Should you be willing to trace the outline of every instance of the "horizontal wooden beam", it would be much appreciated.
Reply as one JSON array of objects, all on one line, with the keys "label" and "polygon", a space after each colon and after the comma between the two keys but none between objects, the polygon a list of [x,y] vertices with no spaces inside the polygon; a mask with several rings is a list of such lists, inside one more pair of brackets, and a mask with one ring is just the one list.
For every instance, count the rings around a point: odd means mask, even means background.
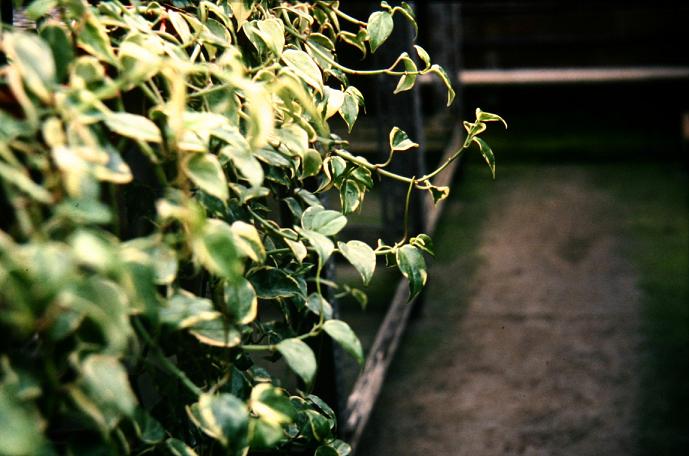
[{"label": "horizontal wooden beam", "polygon": [[[541,68],[519,69],[473,70],[464,70],[457,76],[460,83],[465,86],[488,85],[509,85],[583,83],[623,82],[638,82],[664,80],[689,79],[689,67],[620,67],[598,68]],[[431,75],[425,75],[421,77],[421,83],[430,83],[433,79]]]}]

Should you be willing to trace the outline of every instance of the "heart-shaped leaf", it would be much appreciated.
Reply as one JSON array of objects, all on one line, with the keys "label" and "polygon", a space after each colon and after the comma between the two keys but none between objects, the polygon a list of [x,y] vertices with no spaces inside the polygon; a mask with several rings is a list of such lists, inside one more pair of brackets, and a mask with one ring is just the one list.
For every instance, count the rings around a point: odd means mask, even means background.
[{"label": "heart-shaped leaf", "polygon": [[258,309],[257,296],[252,284],[243,277],[239,279],[225,284],[224,289],[225,306],[228,313],[233,320],[240,324],[249,324],[256,318]]},{"label": "heart-shaped leaf", "polygon": [[367,27],[371,52],[375,52],[383,42],[385,42],[390,35],[393,29],[393,21],[392,16],[390,13],[383,11],[378,11],[373,13],[369,17]]},{"label": "heart-shaped leaf", "polygon": [[306,230],[314,231],[326,236],[331,236],[336,234],[343,229],[347,222],[347,218],[337,211],[324,209],[322,206],[312,206],[305,210],[302,216],[302,227]]},{"label": "heart-shaped leaf", "polygon": [[363,364],[364,360],[363,350],[360,341],[354,332],[348,324],[340,320],[329,320],[324,323],[323,328],[325,332],[337,342],[349,353],[355,358],[360,365]]},{"label": "heart-shaped leaf", "polygon": [[365,243],[357,240],[353,240],[346,243],[338,242],[338,248],[342,254],[355,268],[360,274],[365,284],[369,283],[375,270],[376,264],[376,255],[372,248]]},{"label": "heart-shaped leaf", "polygon": [[161,134],[156,124],[149,119],[140,115],[123,112],[114,112],[107,115],[104,120],[108,128],[114,132],[121,135],[135,140],[158,143],[161,142]]},{"label": "heart-shaped leaf", "polygon": [[286,65],[294,71],[301,79],[321,94],[323,91],[323,78],[320,70],[310,55],[303,51],[292,49],[287,49],[282,55],[282,59]]},{"label": "heart-shaped leaf", "polygon": [[200,188],[207,193],[216,197],[225,203],[229,197],[228,184],[221,166],[216,156],[206,153],[192,153],[182,162],[182,168],[186,175]]},{"label": "heart-shaped leaf", "polygon": [[389,134],[389,144],[392,151],[402,151],[407,150],[414,147],[419,147],[419,144],[412,141],[410,139],[406,132],[397,127],[393,127]]},{"label": "heart-shaped leaf", "polygon": [[317,365],[314,353],[308,345],[299,339],[293,338],[282,340],[275,348],[282,354],[290,368],[303,380],[305,384],[309,385],[313,382],[316,373]]},{"label": "heart-shaped leaf", "polygon": [[422,254],[417,248],[410,245],[404,245],[396,251],[396,261],[398,266],[404,277],[408,279],[410,291],[410,300],[417,296],[421,291],[426,283],[427,277],[426,264]]}]

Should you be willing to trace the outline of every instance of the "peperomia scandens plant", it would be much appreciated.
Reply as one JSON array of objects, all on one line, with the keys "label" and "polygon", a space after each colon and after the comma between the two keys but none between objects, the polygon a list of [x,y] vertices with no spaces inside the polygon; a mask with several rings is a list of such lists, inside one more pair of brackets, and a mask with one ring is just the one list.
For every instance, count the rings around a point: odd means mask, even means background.
[{"label": "peperomia scandens plant", "polygon": [[[0,45],[7,62],[0,69],[0,201],[3,206],[0,236],[0,454],[170,453],[179,455],[301,451],[345,455],[349,446],[336,438],[335,413],[311,391],[318,362],[309,341],[325,333],[361,363],[364,356],[360,342],[347,323],[334,319],[325,286],[360,295],[360,291],[322,280],[324,264],[336,254],[351,262],[367,285],[381,256],[393,258],[410,284],[410,299],[420,292],[427,279],[423,252],[432,253],[432,240],[423,234],[407,235],[393,246],[338,239],[350,213],[359,209],[376,176],[404,181],[410,189],[429,191],[436,200],[447,197],[448,189],[435,187],[431,180],[474,141],[494,172],[493,152],[478,135],[499,116],[479,111],[460,150],[435,170],[422,177],[400,176],[386,169],[396,153],[419,147],[402,129],[391,130],[389,160],[376,165],[347,151],[347,142],[330,131],[331,118],[340,115],[351,131],[365,101],[360,91],[348,83],[348,76],[385,74],[399,79],[396,92],[411,90],[420,74],[436,74],[448,87],[448,105],[454,96],[448,77],[419,45],[414,57],[404,53],[386,69],[359,71],[339,64],[335,44],[373,53],[390,35],[395,14],[415,23],[412,8],[385,4],[364,22],[342,12],[338,1],[217,0],[194,2],[38,0],[24,4],[35,30],[3,28]],[[301,380],[298,388],[266,367],[265,359],[290,368]],[[340,195],[338,208],[324,208],[319,197],[331,191]]]}]

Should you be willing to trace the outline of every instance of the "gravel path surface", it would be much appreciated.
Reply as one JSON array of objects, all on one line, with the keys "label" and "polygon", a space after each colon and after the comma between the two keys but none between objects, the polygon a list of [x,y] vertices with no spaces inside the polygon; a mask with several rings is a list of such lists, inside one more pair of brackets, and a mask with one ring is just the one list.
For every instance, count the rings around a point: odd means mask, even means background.
[{"label": "gravel path surface", "polygon": [[[623,257],[611,198],[591,186],[585,171],[574,166],[560,167],[539,167],[537,172],[517,174],[496,187],[479,247],[480,265],[475,273],[467,305],[452,305],[454,288],[465,272],[461,257],[445,262],[437,261],[433,267],[425,317],[414,324],[405,338],[400,360],[394,366],[359,452],[364,455],[634,455],[634,419],[639,337],[639,299],[634,271]],[[458,209],[456,202],[449,206],[450,215]]]}]

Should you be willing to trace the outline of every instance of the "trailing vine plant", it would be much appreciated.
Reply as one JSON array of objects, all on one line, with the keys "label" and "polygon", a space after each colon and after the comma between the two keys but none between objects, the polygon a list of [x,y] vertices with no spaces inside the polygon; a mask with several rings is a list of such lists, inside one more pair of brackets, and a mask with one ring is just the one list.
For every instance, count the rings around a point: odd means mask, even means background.
[{"label": "trailing vine plant", "polygon": [[[370,246],[358,240],[336,241],[336,237],[378,178],[396,179],[442,200],[449,190],[433,186],[432,179],[475,142],[494,173],[493,153],[478,135],[499,116],[478,110],[461,149],[435,170],[421,177],[400,176],[385,169],[398,153],[418,146],[398,127],[389,132],[390,159],[378,165],[347,151],[347,142],[330,131],[329,120],[339,114],[351,131],[364,104],[362,93],[347,82],[350,75],[386,75],[400,79],[395,93],[411,89],[421,74],[435,74],[447,86],[449,106],[455,96],[448,77],[419,45],[415,57],[404,53],[386,69],[360,71],[338,63],[336,46],[353,46],[364,54],[376,51],[390,35],[396,14],[416,23],[409,5],[391,6],[385,2],[365,22],[348,16],[337,1],[216,0],[195,2],[36,0],[24,6],[36,30],[3,29],[0,44],[6,62],[0,69],[0,205],[0,453],[8,455],[106,452],[143,454],[151,451],[181,455],[271,451],[345,455],[349,445],[336,438],[336,419],[329,405],[311,393],[318,363],[308,341],[324,332],[361,363],[362,346],[347,323],[333,318],[325,287],[361,297],[361,292],[321,278],[325,263],[334,255],[344,256],[368,284],[380,257],[387,257],[409,281],[411,299],[420,292],[426,281],[425,253],[433,253],[429,236],[409,232],[395,244]],[[296,388],[276,373],[265,360],[288,366],[302,380]],[[339,193],[340,208],[324,208],[319,195]]]}]

